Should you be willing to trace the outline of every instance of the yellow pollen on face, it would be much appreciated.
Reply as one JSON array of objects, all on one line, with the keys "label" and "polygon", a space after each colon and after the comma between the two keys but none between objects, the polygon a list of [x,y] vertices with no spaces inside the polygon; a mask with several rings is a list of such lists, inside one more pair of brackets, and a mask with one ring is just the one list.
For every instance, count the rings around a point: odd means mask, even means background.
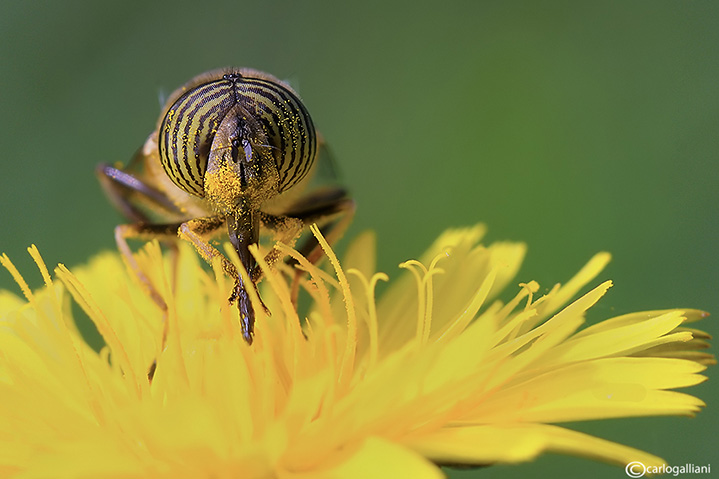
[{"label": "yellow pollen on face", "polygon": [[238,197],[242,192],[242,187],[239,176],[227,163],[223,163],[217,168],[212,171],[208,170],[204,179],[205,183],[204,187],[206,195],[212,204],[215,210],[226,213],[232,211]]}]

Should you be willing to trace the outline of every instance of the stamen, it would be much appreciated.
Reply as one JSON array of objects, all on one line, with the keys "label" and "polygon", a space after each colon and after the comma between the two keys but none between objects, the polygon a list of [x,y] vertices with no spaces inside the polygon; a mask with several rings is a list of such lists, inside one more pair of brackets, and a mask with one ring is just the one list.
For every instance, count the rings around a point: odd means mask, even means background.
[{"label": "stamen", "polygon": [[412,260],[401,263],[398,267],[409,270],[415,276],[417,291],[417,306],[418,304],[416,331],[415,338],[418,344],[421,344],[421,339],[424,335],[423,328],[425,324],[426,304],[425,290],[423,286],[423,276],[421,275],[419,270],[423,270],[426,275],[426,268],[419,262],[415,260]]},{"label": "stamen", "polygon": [[31,256],[38,267],[41,273],[44,282],[46,286],[51,287],[52,285],[52,280],[46,265],[41,257],[36,245],[32,244],[31,246],[27,248],[28,252]]},{"label": "stamen", "polygon": [[[234,309],[228,304],[227,297],[227,292],[230,288],[228,278],[223,269],[222,261],[219,257],[215,257],[211,263],[215,278],[215,281],[209,285],[218,304],[221,305],[220,309],[223,327],[223,334],[229,335],[227,336],[233,339],[238,329],[237,325],[234,322],[230,312]],[[250,291],[248,291],[252,305],[255,305]],[[241,275],[244,268],[238,268],[238,271]],[[235,264],[241,264],[239,261],[235,261]],[[226,248],[232,250],[234,253],[234,248]]]},{"label": "stamen", "polygon": [[347,313],[347,334],[346,343],[339,375],[339,382],[347,381],[352,376],[357,344],[357,325],[355,308],[348,282],[344,273],[335,254],[321,233],[316,224],[312,224],[310,228],[317,239],[321,247],[327,256],[335,271],[341,286],[345,305]]},{"label": "stamen", "polygon": [[91,295],[82,284],[63,264],[59,264],[55,270],[57,276],[64,283],[75,300],[92,320],[113,354],[116,354],[121,368],[125,374],[130,376],[131,383],[135,385],[136,392],[138,397],[142,397],[142,387],[133,367],[127,352],[112,326],[101,310],[94,302]]},{"label": "stamen", "polygon": [[368,313],[367,324],[369,336],[369,367],[372,367],[377,362],[379,345],[378,332],[378,322],[376,308],[375,293],[376,285],[379,280],[385,281],[389,280],[388,276],[384,273],[379,272],[374,274],[368,282],[366,278],[359,270],[353,268],[347,271],[349,274],[353,274],[360,280],[364,287],[368,306]]},{"label": "stamen", "polygon": [[437,262],[444,257],[448,256],[448,251],[445,251],[435,256],[431,262],[429,271],[421,262],[414,260],[409,260],[399,265],[401,268],[408,269],[413,273],[417,282],[418,294],[418,319],[416,333],[416,338],[419,344],[425,344],[429,339],[431,331],[433,300],[433,289],[432,278],[435,274],[444,273],[444,270],[436,267]]},{"label": "stamen", "polygon": [[17,283],[26,299],[30,302],[33,302],[34,298],[32,292],[30,288],[22,276],[6,254],[4,252],[0,258],[0,264],[5,267],[12,276],[15,282]]},{"label": "stamen", "polygon": [[334,322],[331,307],[329,293],[325,284],[329,278],[333,281],[338,289],[340,285],[331,277],[311,263],[297,251],[282,243],[278,242],[277,245],[278,250],[296,260],[303,269],[309,273],[311,282],[318,292],[317,298],[317,303],[322,311],[321,317],[324,321],[326,328],[331,326]]},{"label": "stamen", "polygon": [[[166,352],[173,352],[174,359],[178,369],[179,377],[189,385],[189,378],[185,361],[185,356],[182,343],[176,301],[166,301],[167,310],[166,329],[162,332],[166,339],[162,342],[165,350],[159,352],[158,356]],[[162,292],[164,297],[171,296],[168,276],[163,266],[164,262],[163,254],[158,241],[154,240],[147,244],[140,250],[140,254],[147,256],[141,263],[148,263],[152,265],[147,271],[156,271],[159,276],[158,280],[162,286]],[[175,347],[171,347],[174,343]]]},{"label": "stamen", "polygon": [[538,290],[539,284],[534,281],[527,283],[519,283],[519,287],[527,291],[527,303],[524,309],[525,311],[532,307],[533,303],[533,294]]},{"label": "stamen", "polygon": [[[270,267],[265,260],[257,245],[249,245],[249,251],[253,255],[267,280],[277,296],[287,319],[287,323],[293,330],[294,337],[297,341],[304,340],[304,336],[301,330],[299,318],[296,310],[293,306],[288,285]],[[252,291],[251,301],[254,307],[262,304],[256,291]],[[248,286],[253,284],[245,272],[242,279],[246,282],[248,293],[249,295],[254,288]]]}]

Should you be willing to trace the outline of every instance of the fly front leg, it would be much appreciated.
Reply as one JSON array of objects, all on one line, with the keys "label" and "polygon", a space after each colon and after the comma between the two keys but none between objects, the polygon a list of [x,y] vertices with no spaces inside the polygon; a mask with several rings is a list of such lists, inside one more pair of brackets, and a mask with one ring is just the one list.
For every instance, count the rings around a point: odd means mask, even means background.
[{"label": "fly front leg", "polygon": [[[260,212],[261,223],[265,228],[273,231],[274,235],[273,240],[292,247],[295,241],[301,233],[304,226],[303,222],[299,219],[286,216],[278,216]],[[276,244],[264,257],[264,261],[270,266],[272,266],[283,257],[283,253]],[[256,268],[252,277],[253,282],[256,283],[262,278],[262,269]]]},{"label": "fly front leg", "polygon": [[[337,242],[347,229],[354,215],[355,204],[343,188],[331,188],[314,192],[302,198],[289,207],[282,216],[263,214],[263,225],[272,230],[281,231],[283,226],[290,224],[300,228],[316,223],[327,241],[331,245]],[[298,249],[299,253],[305,257],[310,263],[315,264],[322,258],[322,249],[314,235],[310,235]],[[298,269],[295,273],[291,290],[292,301],[296,305],[299,292],[299,280],[303,272]],[[285,235],[293,234],[292,241],[299,232],[289,228]],[[293,265],[297,263],[292,259],[288,259],[287,264]],[[275,248],[268,255],[272,255]]]}]

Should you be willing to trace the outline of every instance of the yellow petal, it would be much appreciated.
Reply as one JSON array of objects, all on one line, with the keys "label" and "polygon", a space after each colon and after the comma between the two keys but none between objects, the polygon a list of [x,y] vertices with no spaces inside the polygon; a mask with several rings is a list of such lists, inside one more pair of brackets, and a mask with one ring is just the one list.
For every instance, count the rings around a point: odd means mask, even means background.
[{"label": "yellow petal", "polygon": [[592,328],[593,335],[585,332],[576,335],[553,349],[551,353],[543,358],[536,366],[550,368],[562,363],[566,363],[616,355],[630,355],[636,352],[669,342],[675,342],[688,341],[692,338],[690,333],[677,333],[673,335],[665,336],[676,328],[683,322],[684,318],[681,311],[671,311],[660,316],[611,328]]},{"label": "yellow petal", "polygon": [[8,313],[14,311],[18,309],[27,302],[16,295],[8,291],[4,290],[0,290],[0,318],[4,317]]},{"label": "yellow petal", "polygon": [[582,456],[622,465],[635,461],[639,461],[646,465],[660,465],[664,463],[662,459],[636,449],[556,426],[537,424],[514,424],[510,423],[468,427],[448,427],[431,434],[408,441],[406,445],[434,461],[441,464],[487,465],[497,463],[513,463],[531,460],[542,452],[558,452]]},{"label": "yellow petal", "polygon": [[291,474],[280,476],[295,479],[348,479],[387,478],[438,479],[445,477],[443,473],[431,462],[412,450],[385,439],[377,437],[368,437],[363,443],[358,450],[353,452],[349,458],[332,469],[325,471],[315,471],[305,474]]},{"label": "yellow petal", "polygon": [[599,274],[606,266],[611,259],[611,255],[608,252],[599,253],[592,257],[588,263],[564,285],[558,288],[555,293],[548,298],[540,307],[540,319],[546,317],[555,312],[566,303],[581,289]]},{"label": "yellow petal", "polygon": [[688,361],[660,358],[607,358],[599,360],[578,363],[533,377],[529,374],[525,381],[520,381],[491,395],[463,419],[468,422],[494,423],[512,421],[535,422],[556,422],[602,418],[676,414],[691,415],[705,403],[691,396],[663,389],[684,387],[696,384],[707,378],[696,373],[703,371],[704,366]]}]

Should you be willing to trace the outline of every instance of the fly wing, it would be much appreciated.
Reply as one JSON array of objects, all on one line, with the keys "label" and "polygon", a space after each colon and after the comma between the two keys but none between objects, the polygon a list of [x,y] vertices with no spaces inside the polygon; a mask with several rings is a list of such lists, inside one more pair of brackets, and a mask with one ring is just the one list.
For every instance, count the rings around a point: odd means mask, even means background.
[{"label": "fly wing", "polygon": [[340,184],[340,179],[341,173],[332,151],[322,135],[317,131],[318,143],[318,155],[314,169],[314,173],[308,184],[307,189],[310,190],[321,188],[337,188]]}]

